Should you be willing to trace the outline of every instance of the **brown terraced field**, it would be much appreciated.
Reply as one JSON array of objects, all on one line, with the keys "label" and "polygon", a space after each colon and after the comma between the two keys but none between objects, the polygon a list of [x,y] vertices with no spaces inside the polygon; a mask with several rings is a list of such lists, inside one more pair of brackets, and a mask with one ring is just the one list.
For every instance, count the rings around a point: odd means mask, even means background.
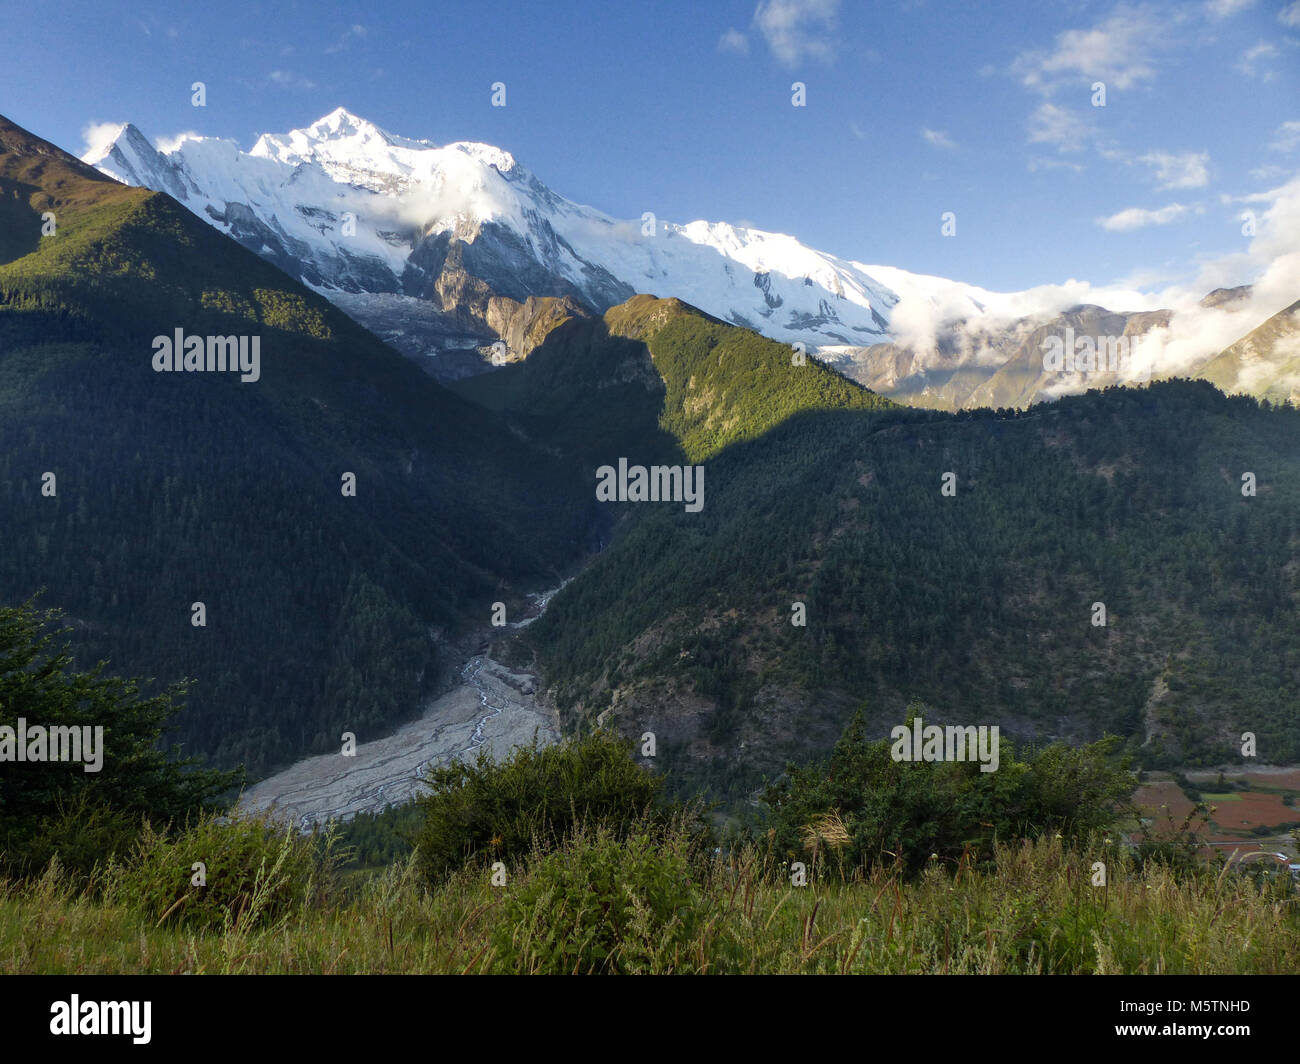
[{"label": "brown terraced field", "polygon": [[[1189,779],[1200,791],[1205,805],[1213,809],[1208,824],[1198,829],[1210,845],[1218,849],[1240,845],[1292,852],[1294,845],[1288,837],[1289,829],[1300,822],[1300,807],[1285,804],[1284,799],[1291,795],[1293,802],[1300,790],[1300,770],[1288,767],[1271,767],[1247,773],[1224,773],[1225,782],[1247,782],[1249,790],[1230,789],[1219,782],[1218,772],[1188,773]],[[1173,779],[1145,781],[1136,792],[1133,798],[1144,816],[1151,818],[1150,831],[1157,836],[1167,835],[1177,830],[1196,805]],[[1255,835],[1256,828],[1275,829],[1277,834]]]},{"label": "brown terraced field", "polygon": [[1179,826],[1195,805],[1184,793],[1179,785],[1172,780],[1163,781],[1146,783],[1140,786],[1134,796],[1135,803],[1142,809],[1145,815],[1154,818],[1153,830],[1168,829],[1168,818],[1172,818],[1174,827]]},{"label": "brown terraced field", "polygon": [[1226,794],[1205,794],[1205,802],[1215,809],[1211,821],[1222,830],[1234,832],[1248,832],[1257,827],[1283,827],[1300,821],[1300,810],[1283,805],[1283,795],[1278,792],[1237,792]]}]

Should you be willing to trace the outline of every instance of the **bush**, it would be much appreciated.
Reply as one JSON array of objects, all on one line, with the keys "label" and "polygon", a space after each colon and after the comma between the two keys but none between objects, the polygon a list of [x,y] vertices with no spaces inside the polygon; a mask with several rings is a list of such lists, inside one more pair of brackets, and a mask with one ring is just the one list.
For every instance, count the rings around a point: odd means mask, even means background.
[{"label": "bush", "polygon": [[[301,836],[291,827],[278,825],[265,818],[223,818],[207,814],[170,838],[147,825],[128,863],[110,870],[107,892],[112,900],[138,910],[152,925],[167,924],[200,931],[246,931],[259,924],[271,926],[303,907],[319,905],[333,887],[340,856],[335,850],[333,834]],[[194,884],[196,862],[203,862],[205,884]]]},{"label": "bush", "polygon": [[72,880],[82,882],[93,879],[96,868],[102,869],[116,858],[120,860],[129,854],[140,837],[145,821],[140,814],[115,809],[94,801],[84,792],[71,797],[59,797],[52,812],[42,817],[25,840],[21,861],[14,861],[14,871],[34,874],[46,869],[53,858],[58,857],[61,871]]},{"label": "bush", "polygon": [[[778,856],[832,867],[842,874],[896,862],[915,875],[934,857],[954,861],[969,855],[980,861],[991,859],[995,842],[1058,833],[1069,842],[1110,827],[1127,808],[1136,783],[1125,762],[1114,759],[1115,739],[1107,739],[1076,749],[1056,743],[1022,759],[1009,739],[1001,739],[998,771],[985,774],[975,761],[894,761],[889,740],[870,741],[861,710],[848,725],[827,763],[788,767],[786,778],[768,789],[765,795],[773,852]],[[908,711],[924,709],[915,703]]]},{"label": "bush", "polygon": [[482,750],[473,764],[459,762],[432,769],[427,778],[432,791],[417,801],[424,815],[416,835],[420,870],[428,883],[437,884],[470,861],[521,861],[536,847],[549,848],[580,824],[606,827],[619,836],[648,815],[664,820],[668,811],[653,812],[662,781],[631,759],[632,741],[601,733],[543,749],[537,743],[517,749],[507,760],[496,763]]},{"label": "bush", "polygon": [[503,910],[493,924],[494,968],[515,974],[620,974],[690,970],[686,946],[696,932],[704,901],[691,874],[691,838],[687,832],[645,822],[621,839],[606,826],[580,829],[558,849],[548,853],[536,852],[526,873],[508,891]]}]

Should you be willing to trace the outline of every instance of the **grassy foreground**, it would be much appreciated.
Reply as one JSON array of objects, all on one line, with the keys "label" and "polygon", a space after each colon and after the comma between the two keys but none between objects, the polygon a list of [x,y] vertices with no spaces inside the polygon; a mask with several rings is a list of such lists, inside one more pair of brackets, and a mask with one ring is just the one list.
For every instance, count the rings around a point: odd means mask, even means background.
[{"label": "grassy foreground", "polygon": [[[0,884],[0,973],[464,973],[615,970],[631,973],[1225,973],[1300,973],[1300,895],[1287,882],[1262,887],[1227,869],[1175,876],[1160,866],[1140,869],[1103,841],[1073,849],[1050,837],[1001,847],[987,872],[937,861],[911,881],[883,868],[849,882],[811,876],[807,887],[793,888],[774,863],[753,849],[716,863],[701,883],[693,871],[659,886],[621,867],[612,881],[627,908],[616,912],[595,886],[602,854],[599,838],[571,841],[556,855],[537,854],[504,886],[491,886],[489,872],[462,871],[431,891],[423,886],[412,859],[321,894],[272,921],[227,921],[223,929],[190,930],[170,925],[103,892],[76,888],[56,864],[38,879]],[[590,878],[575,895],[554,877],[558,867]],[[1107,861],[1108,886],[1091,886],[1093,863]],[[664,846],[656,839],[645,852],[659,873]],[[664,888],[672,894],[672,913],[655,912]],[[596,901],[584,915],[584,894]],[[619,843],[620,856],[637,850]]]}]

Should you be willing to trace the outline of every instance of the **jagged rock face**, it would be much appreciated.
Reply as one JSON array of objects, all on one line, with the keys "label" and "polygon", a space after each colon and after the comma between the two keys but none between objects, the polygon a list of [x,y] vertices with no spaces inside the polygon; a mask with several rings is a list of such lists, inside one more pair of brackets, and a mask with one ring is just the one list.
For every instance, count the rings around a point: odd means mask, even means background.
[{"label": "jagged rock face", "polygon": [[426,302],[440,317],[414,309],[402,313],[400,348],[436,365],[438,353],[464,350],[469,341],[504,339],[514,357],[525,354],[533,331],[550,317],[526,310],[529,300],[562,300],[589,313],[600,313],[640,292],[683,296],[719,318],[753,325],[774,338],[807,345],[867,343],[887,337],[888,311],[898,298],[862,266],[808,249],[790,237],[717,223],[678,225],[651,217],[625,223],[559,197],[503,150],[475,142],[440,146],[395,136],[340,109],[306,128],[283,135],[263,135],[249,153],[228,141],[190,136],[161,153],[134,126],[123,126],[112,141],[84,159],[120,181],[165,190],[209,222],[370,323],[397,306],[389,296]]},{"label": "jagged rock face", "polygon": [[[505,343],[507,361],[527,356],[545,337],[550,328],[569,317],[590,315],[592,308],[582,290],[530,260],[514,235],[500,226],[485,226],[471,243],[450,232],[438,232],[422,240],[410,257],[408,270],[403,274],[404,294],[429,302],[449,316],[464,332],[490,344],[496,338]],[[511,262],[524,263],[522,270],[512,271]]]},{"label": "jagged rock face", "polygon": [[[111,177],[168,192],[205,220],[323,294],[434,375],[447,381],[493,368],[502,341],[509,361],[527,357],[551,326],[578,314],[599,314],[639,293],[682,298],[713,316],[804,348],[861,383],[906,403],[936,407],[1017,406],[1115,381],[1115,375],[1050,373],[1041,366],[1040,344],[1056,330],[1132,339],[1168,323],[1167,311],[1114,314],[1102,308],[1071,308],[1031,293],[995,293],[962,283],[839,258],[805,247],[792,237],[721,223],[673,224],[650,216],[623,222],[558,196],[502,149],[469,141],[441,146],[398,137],[340,109],[305,128],[282,135],[263,134],[250,153],[220,139],[188,137],[161,153],[132,125],[83,159]],[[1253,303],[1249,287],[1217,290],[1204,297],[1202,308],[1230,313]],[[1253,366],[1249,374],[1227,372],[1219,375],[1259,392],[1270,366]],[[894,323],[929,318],[933,339],[906,340],[913,333]],[[1278,308],[1242,316],[1242,336]]]},{"label": "jagged rock face", "polygon": [[552,329],[572,318],[589,316],[585,308],[567,296],[558,298],[529,296],[523,303],[500,297],[490,300],[486,317],[487,325],[507,344],[507,355],[517,352],[519,357],[525,357],[543,342]]},{"label": "jagged rock face", "polygon": [[410,256],[403,278],[403,292],[408,295],[437,301],[448,311],[461,304],[472,305],[481,318],[487,297],[499,296],[521,303],[531,297],[564,297],[593,309],[609,300],[608,306],[622,301],[634,294],[631,290],[612,281],[607,292],[594,304],[595,293],[583,290],[530,256],[530,250],[514,233],[502,226],[487,223],[466,239],[454,231],[436,232],[421,240]]},{"label": "jagged rock face", "polygon": [[1300,402],[1300,300],[1280,311],[1202,366],[1197,373],[1223,390],[1242,392],[1275,402]]},{"label": "jagged rock face", "polygon": [[1254,288],[1250,284],[1236,287],[1215,289],[1202,298],[1200,305],[1207,308],[1231,306],[1245,302],[1251,295]]},{"label": "jagged rock face", "polygon": [[1051,370],[1043,363],[1054,337],[1063,341],[1068,337],[1115,338],[1130,344],[1153,329],[1169,325],[1169,311],[1118,313],[1099,306],[1081,305],[1058,315],[1034,315],[991,328],[980,320],[952,322],[928,351],[893,343],[869,346],[836,367],[870,389],[911,404],[946,409],[1021,407],[1064,394],[1110,385],[1132,377],[1123,370],[1110,370],[1108,360],[1099,358],[1092,369]]}]

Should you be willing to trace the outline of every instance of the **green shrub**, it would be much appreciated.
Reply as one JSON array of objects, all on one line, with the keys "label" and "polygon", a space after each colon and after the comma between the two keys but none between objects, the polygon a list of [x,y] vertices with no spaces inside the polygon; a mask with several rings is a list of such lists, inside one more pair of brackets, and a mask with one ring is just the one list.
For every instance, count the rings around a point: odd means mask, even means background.
[{"label": "green shrub", "polygon": [[21,858],[8,863],[0,859],[0,866],[7,866],[19,874],[36,874],[47,868],[56,855],[63,873],[74,881],[82,883],[92,879],[96,868],[105,868],[112,860],[125,858],[140,838],[145,821],[140,814],[111,808],[105,804],[93,800],[84,792],[71,797],[58,796],[53,811],[40,818],[26,839]]},{"label": "green shrub", "polygon": [[428,884],[437,884],[470,861],[520,861],[537,846],[545,849],[570,833],[577,825],[603,825],[620,836],[654,809],[662,781],[635,763],[631,755],[632,741],[601,733],[560,745],[520,747],[505,761],[495,762],[482,750],[473,764],[458,762],[430,770],[428,781],[432,791],[418,800],[424,817],[416,833],[420,869]]},{"label": "green shrub", "polygon": [[[975,761],[895,761],[889,740],[870,740],[861,710],[842,734],[828,762],[788,767],[786,776],[764,794],[773,852],[779,857],[810,862],[845,874],[900,862],[910,874],[919,873],[933,857],[955,861],[967,855],[986,861],[992,857],[995,842],[1057,833],[1070,842],[1111,826],[1128,807],[1136,783],[1124,760],[1116,758],[1114,738],[1077,748],[1054,744],[1021,757],[1011,740],[1001,739],[999,769],[985,774]],[[929,711],[916,702],[908,710],[930,717]]]},{"label": "green shrub", "polygon": [[[256,925],[273,925],[302,908],[321,904],[334,885],[340,855],[336,852],[334,834],[306,836],[264,818],[223,818],[207,814],[174,835],[165,835],[147,825],[129,861],[111,871],[109,892],[112,900],[138,910],[151,925],[169,924],[193,930],[225,932],[249,930]],[[204,883],[196,886],[196,863],[203,863]]]},{"label": "green shrub", "polygon": [[499,971],[517,974],[606,974],[689,970],[691,960],[686,946],[695,934],[705,902],[692,874],[691,839],[686,832],[645,823],[620,840],[607,826],[579,830],[554,852],[536,853],[526,872],[510,886],[502,910],[493,923],[494,966]]}]

